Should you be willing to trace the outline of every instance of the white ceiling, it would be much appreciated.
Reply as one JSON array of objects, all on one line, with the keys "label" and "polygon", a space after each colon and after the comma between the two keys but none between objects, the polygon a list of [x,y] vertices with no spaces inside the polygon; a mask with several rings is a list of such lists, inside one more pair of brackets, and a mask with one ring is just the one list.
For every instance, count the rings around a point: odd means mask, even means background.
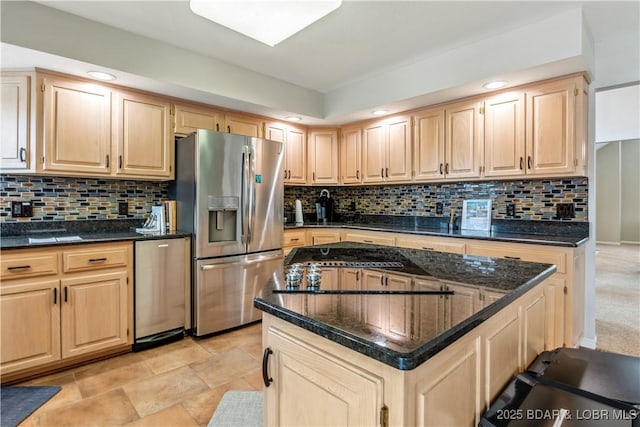
[{"label": "white ceiling", "polygon": [[[296,93],[310,98],[308,104],[315,104],[351,93],[364,82],[389,73],[410,69],[412,65],[509,34],[517,29],[538,23],[563,13],[581,8],[585,26],[595,44],[627,34],[640,34],[640,2],[577,2],[499,1],[495,2],[375,1],[344,1],[340,8],[273,48],[269,47],[190,12],[188,1],[40,1],[36,3],[131,33],[204,57],[251,72],[246,81],[247,87],[254,83],[251,76],[268,76],[271,82],[297,87]],[[229,96],[221,91],[203,89],[194,85],[193,90],[166,87],[162,92],[195,100],[213,102],[223,106],[277,116],[288,113],[302,114],[309,123],[322,123],[328,114],[313,114],[314,107],[296,109],[264,100]],[[9,35],[10,45],[3,44],[2,67],[9,68],[36,66],[77,73],[77,59],[59,55],[64,49],[49,49],[50,55],[38,55],[24,49],[38,47],[38,43],[32,40],[21,45],[14,35]],[[355,111],[380,104],[411,106],[403,101],[425,95],[425,88],[417,88],[415,93],[405,91],[398,95],[390,93],[375,100],[338,111],[331,119],[334,123],[362,116]],[[147,72],[144,76],[135,73],[131,76],[155,81],[143,84],[144,89],[177,83],[163,80],[162,73]],[[127,45],[120,39],[109,55],[127,56]],[[131,72],[122,66],[109,67],[106,58],[103,64],[98,59],[92,63],[118,71]],[[241,85],[244,74],[235,72]],[[514,78],[524,82],[528,77],[520,75]],[[147,52],[150,58],[163,52]],[[440,88],[434,87],[427,91],[434,93]],[[487,76],[479,73],[479,81]],[[254,105],[243,105],[247,101]]]}]

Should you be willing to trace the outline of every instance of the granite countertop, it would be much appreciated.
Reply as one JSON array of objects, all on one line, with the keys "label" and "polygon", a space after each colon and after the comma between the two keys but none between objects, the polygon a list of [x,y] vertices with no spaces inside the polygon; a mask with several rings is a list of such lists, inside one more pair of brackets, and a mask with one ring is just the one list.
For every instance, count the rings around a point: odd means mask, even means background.
[{"label": "granite countertop", "polygon": [[171,238],[190,237],[191,233],[176,231],[163,233],[145,234],[137,233],[134,229],[141,226],[142,220],[106,220],[76,221],[50,221],[34,223],[2,224],[0,244],[0,249],[16,249],[53,246],[85,244],[89,243],[123,241],[148,240]]},{"label": "granite countertop", "polygon": [[441,222],[442,218],[424,217],[410,217],[363,215],[359,217],[355,221],[341,222],[321,222],[311,221],[305,222],[303,226],[298,226],[291,224],[285,224],[285,229],[314,228],[334,228],[357,229],[372,231],[393,232],[430,236],[472,239],[524,243],[569,247],[577,247],[585,243],[589,237],[589,223],[550,221],[494,220],[490,232],[482,232],[462,230],[449,231],[446,222]]},{"label": "granite countertop", "polygon": [[[359,314],[350,312],[343,307],[353,307],[353,298],[360,298],[360,306],[375,302],[370,298],[405,298],[404,304],[389,304],[390,307],[405,307],[402,313],[395,313],[402,318],[406,309],[418,320],[418,308],[431,302],[428,298],[439,298],[439,295],[355,295],[300,293],[289,293],[284,278],[284,270],[273,276],[253,303],[256,308],[296,325],[395,368],[403,370],[414,369],[555,272],[556,266],[547,264],[418,250],[349,242],[295,248],[285,259],[285,270],[291,263],[370,262],[400,262],[402,267],[378,268],[367,269],[378,273],[389,273],[413,279],[409,281],[412,291],[426,289],[415,284],[417,280],[429,282],[437,290],[440,285],[447,285],[454,290],[454,295],[449,297],[452,305],[465,303],[462,296],[455,296],[455,286],[472,287],[505,295],[496,301],[443,331],[438,331],[436,324],[425,324],[427,316],[420,316],[421,327],[409,338],[381,332],[365,324]],[[335,274],[339,282],[332,286],[337,289],[354,289],[355,284],[344,279],[347,275]],[[330,309],[309,311],[310,307],[331,307]],[[303,284],[299,289],[307,289]]]}]

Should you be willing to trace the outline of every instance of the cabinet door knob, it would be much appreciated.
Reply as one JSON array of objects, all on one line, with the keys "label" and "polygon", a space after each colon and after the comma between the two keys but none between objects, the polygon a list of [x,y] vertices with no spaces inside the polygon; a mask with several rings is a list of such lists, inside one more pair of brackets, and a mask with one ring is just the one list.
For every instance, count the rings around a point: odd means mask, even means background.
[{"label": "cabinet door knob", "polygon": [[274,353],[273,352],[268,346],[264,351],[263,355],[262,366],[262,372],[263,380],[265,387],[269,387],[272,382],[273,382],[273,378],[269,377],[268,370],[268,362],[269,356]]}]

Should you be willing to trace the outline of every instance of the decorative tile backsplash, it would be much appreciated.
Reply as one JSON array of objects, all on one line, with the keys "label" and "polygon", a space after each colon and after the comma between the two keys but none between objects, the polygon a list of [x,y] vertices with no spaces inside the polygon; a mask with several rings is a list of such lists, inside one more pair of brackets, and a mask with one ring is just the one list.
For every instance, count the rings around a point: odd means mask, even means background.
[{"label": "decorative tile backsplash", "polygon": [[[162,182],[105,180],[97,179],[9,175],[0,174],[0,222],[21,221],[47,221],[138,218],[146,218],[155,202],[167,199],[167,183]],[[11,201],[26,201],[33,200],[33,218],[11,218]],[[128,202],[128,215],[118,215],[118,202]]]},{"label": "decorative tile backsplash", "polygon": [[[588,221],[588,178],[560,178],[551,179],[516,181],[499,181],[378,186],[350,187],[327,187],[336,205],[336,212],[343,216],[355,213],[373,215],[440,216],[448,217],[452,207],[461,215],[463,199],[492,199],[492,217],[496,219],[550,220],[556,219],[556,203],[574,203],[575,217],[564,221]],[[305,213],[315,212],[315,201],[320,196],[321,187],[285,187],[285,206],[292,209],[295,199],[300,199]],[[515,216],[509,217],[506,212],[507,203],[515,203]],[[443,203],[443,211],[441,215],[436,213],[437,202]],[[350,209],[353,203],[356,210]]]}]

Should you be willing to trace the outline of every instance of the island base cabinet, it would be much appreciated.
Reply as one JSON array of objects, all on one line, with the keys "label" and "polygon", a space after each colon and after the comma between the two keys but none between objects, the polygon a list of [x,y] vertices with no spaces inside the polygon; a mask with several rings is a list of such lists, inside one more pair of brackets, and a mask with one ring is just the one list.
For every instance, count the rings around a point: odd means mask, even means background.
[{"label": "island base cabinet", "polygon": [[554,314],[554,300],[550,304],[546,299],[547,282],[543,282],[527,292],[412,370],[400,370],[266,313],[263,317],[263,342],[265,352],[263,377],[273,379],[265,389],[264,412],[265,425],[273,426],[288,425],[351,425],[430,426],[476,426],[482,414],[515,374],[525,369],[548,345],[547,325]]},{"label": "island base cabinet", "polygon": [[276,327],[267,327],[263,336],[266,340],[266,350],[273,351],[269,374],[272,379],[270,386],[265,389],[265,425],[274,426],[378,426],[383,392],[383,382],[381,378],[306,342],[288,334]]}]

